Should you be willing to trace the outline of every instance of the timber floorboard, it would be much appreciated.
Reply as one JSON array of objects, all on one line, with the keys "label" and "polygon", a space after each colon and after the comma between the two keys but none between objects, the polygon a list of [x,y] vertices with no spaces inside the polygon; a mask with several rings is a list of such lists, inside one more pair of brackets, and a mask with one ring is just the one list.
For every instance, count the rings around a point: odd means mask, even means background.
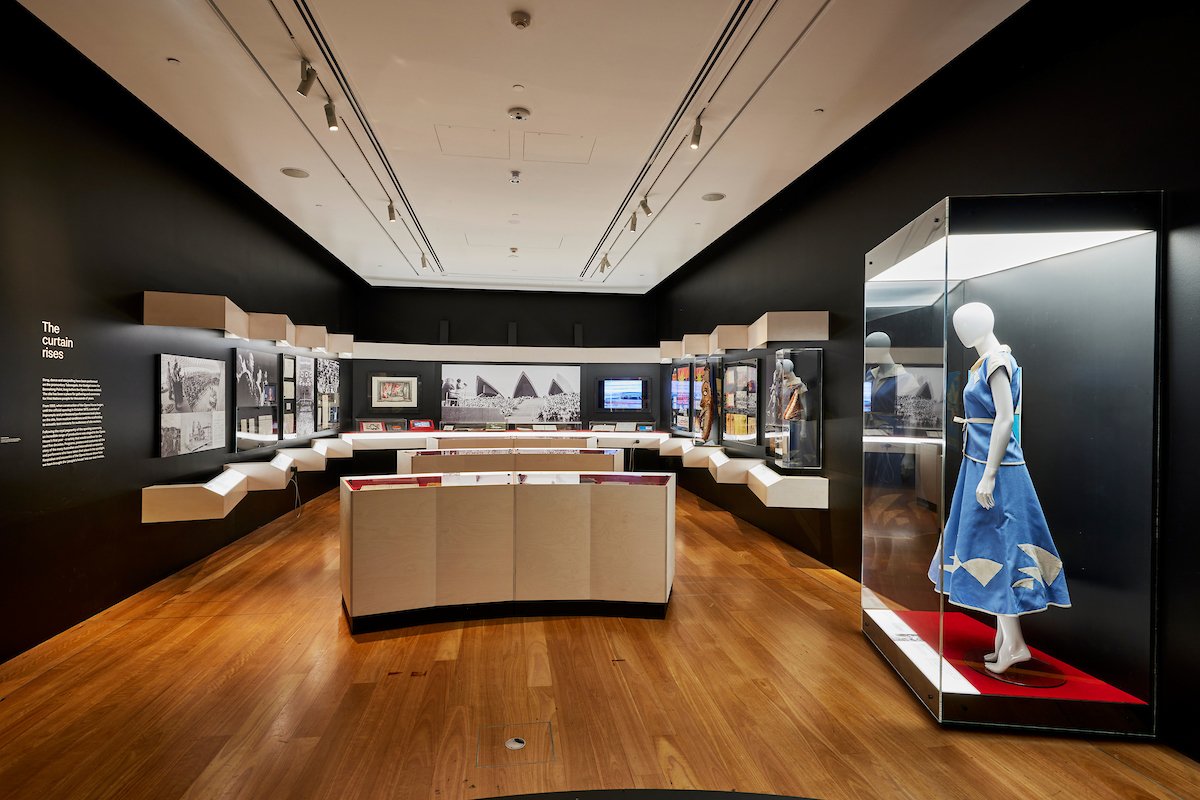
[{"label": "timber floorboard", "polygon": [[[840,798],[1200,798],[1200,766],[1166,747],[1150,744],[940,729],[860,634],[858,584],[688,492],[678,492],[677,575],[667,620],[554,617],[438,624],[351,637],[339,606],[337,493],[331,492],[235,543],[0,666],[0,798],[409,798],[453,800],[527,792],[623,788],[694,788]],[[486,766],[484,736],[543,730],[534,722],[549,723],[553,746],[539,743],[540,762]]]}]

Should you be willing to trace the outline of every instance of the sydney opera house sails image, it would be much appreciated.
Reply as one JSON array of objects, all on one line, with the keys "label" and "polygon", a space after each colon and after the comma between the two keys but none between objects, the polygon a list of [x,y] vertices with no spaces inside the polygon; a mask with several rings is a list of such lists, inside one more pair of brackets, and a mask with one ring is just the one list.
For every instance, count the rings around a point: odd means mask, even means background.
[{"label": "sydney opera house sails image", "polygon": [[448,423],[485,423],[489,422],[534,423],[578,422],[581,418],[580,395],[580,368],[576,366],[536,365],[479,365],[445,364],[442,369],[440,396],[442,422]]}]

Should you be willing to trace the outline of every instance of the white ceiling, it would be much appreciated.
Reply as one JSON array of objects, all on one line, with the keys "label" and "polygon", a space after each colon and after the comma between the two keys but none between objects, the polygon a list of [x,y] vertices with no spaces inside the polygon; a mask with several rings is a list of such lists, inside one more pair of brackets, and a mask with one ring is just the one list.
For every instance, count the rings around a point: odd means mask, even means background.
[{"label": "white ceiling", "polygon": [[[1025,0],[535,0],[518,4],[482,0],[22,0],[35,14],[356,272],[375,285],[643,293],[665,278],[1021,6]],[[320,81],[305,98],[297,94],[301,53],[314,64]],[[630,233],[627,222],[644,195],[655,214]],[[341,130],[328,131],[323,108],[328,95],[336,105]],[[508,20],[515,7],[530,12],[533,24],[519,31]],[[702,112],[703,138],[697,151],[686,146],[697,115]],[[531,109],[531,119],[515,122],[505,113],[514,105]],[[283,167],[304,168],[309,179],[285,178]],[[388,199],[395,201],[400,221],[388,223]],[[605,253],[614,267],[603,275],[597,268]],[[710,191],[727,195],[717,203],[700,199]],[[510,171],[521,171],[521,183],[510,184]]]}]

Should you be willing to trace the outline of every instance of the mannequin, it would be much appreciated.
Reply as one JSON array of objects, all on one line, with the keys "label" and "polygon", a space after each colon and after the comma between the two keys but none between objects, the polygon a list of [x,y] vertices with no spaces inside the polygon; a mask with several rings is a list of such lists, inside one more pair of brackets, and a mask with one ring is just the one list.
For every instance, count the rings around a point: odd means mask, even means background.
[{"label": "mannequin", "polygon": [[1031,658],[1019,623],[1021,614],[1041,611],[1051,605],[1068,607],[1070,602],[1062,566],[1031,481],[1019,443],[1013,435],[1015,411],[1020,401],[1021,372],[1008,347],[1001,344],[994,332],[994,313],[985,303],[969,303],[956,310],[952,323],[961,342],[979,354],[963,394],[966,419],[955,418],[964,425],[964,455],[943,542],[930,569],[930,577],[954,604],[996,614],[997,626],[994,651],[985,656],[986,669],[997,674]]},{"label": "mannequin", "polygon": [[774,382],[776,386],[776,397],[772,398],[777,407],[778,421],[786,426],[787,433],[785,457],[788,463],[803,461],[801,451],[807,436],[806,422],[808,415],[805,396],[809,389],[802,379],[795,375],[793,362],[789,359],[782,359],[777,362]]}]

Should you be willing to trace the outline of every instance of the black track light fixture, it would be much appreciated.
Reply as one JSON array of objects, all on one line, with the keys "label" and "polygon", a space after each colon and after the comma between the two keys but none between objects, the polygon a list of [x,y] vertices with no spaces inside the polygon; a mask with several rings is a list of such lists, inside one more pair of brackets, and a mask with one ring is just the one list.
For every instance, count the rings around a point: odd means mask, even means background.
[{"label": "black track light fixture", "polygon": [[296,90],[299,95],[307,97],[316,79],[316,71],[307,59],[302,59],[301,66],[301,80]]},{"label": "black track light fixture", "polygon": [[698,115],[693,129],[690,141],[690,148],[694,150],[698,149],[700,145],[702,132],[702,124]]},{"label": "black track light fixture", "polygon": [[329,131],[338,131],[338,121],[334,102],[330,99],[325,105],[324,109]]},{"label": "black track light fixture", "polygon": [[640,202],[640,207],[643,212],[648,219],[654,214],[648,204],[647,198],[643,197]]},{"label": "black track light fixture", "polygon": [[389,222],[394,222],[398,219],[393,200],[389,200],[388,205],[388,218]]},{"label": "black track light fixture", "polygon": [[629,223],[629,228],[630,232],[636,232],[637,228],[637,214],[636,210],[632,212],[631,217]]}]

